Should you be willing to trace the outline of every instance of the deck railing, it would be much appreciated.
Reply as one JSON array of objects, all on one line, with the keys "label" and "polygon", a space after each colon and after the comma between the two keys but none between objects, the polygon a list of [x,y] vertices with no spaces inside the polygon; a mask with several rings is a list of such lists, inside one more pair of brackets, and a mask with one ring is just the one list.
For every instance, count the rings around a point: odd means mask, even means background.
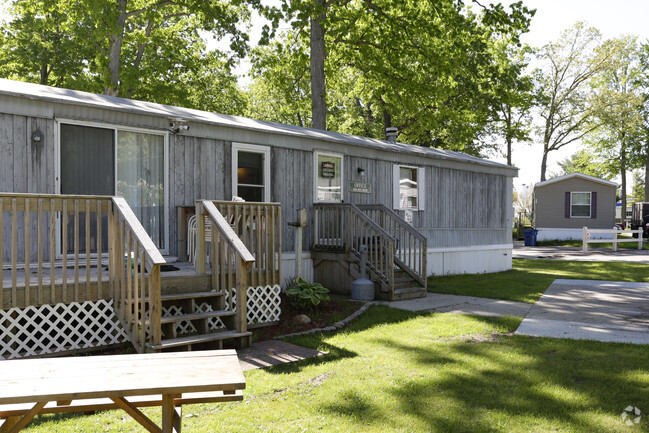
[{"label": "deck railing", "polygon": [[[4,282],[0,293],[0,308],[4,309],[60,303],[91,301],[108,298],[110,294],[108,277],[104,274],[101,266],[91,267],[90,262],[102,259],[96,254],[107,249],[108,229],[107,217],[112,209],[111,197],[101,196],[84,196],[0,193],[0,264],[0,281]],[[60,241],[60,251],[56,249],[58,234]]]},{"label": "deck railing", "polygon": [[360,245],[367,245],[367,269],[377,277],[383,290],[390,292],[394,290],[394,258],[396,243],[396,239],[353,204],[325,204],[319,203],[314,205],[314,237],[313,248],[317,250],[346,252],[360,259]]},{"label": "deck railing", "polygon": [[109,272],[115,311],[123,325],[127,334],[138,351],[143,352],[147,350],[147,345],[158,345],[161,341],[161,319],[162,313],[160,275],[161,268],[166,262],[123,197],[112,197],[113,208],[110,217],[109,248]]},{"label": "deck railing", "polygon": [[[281,284],[282,218],[280,203],[245,202],[219,201],[210,201],[224,218],[227,223],[246,248],[254,257],[255,261],[249,270],[249,284],[254,287],[263,286],[270,286]],[[197,258],[205,255],[198,241],[197,246]],[[199,240],[205,237],[199,235]]]},{"label": "deck railing", "polygon": [[[247,289],[251,285],[249,277],[255,259],[226,219],[219,211],[213,202],[206,200],[197,202],[196,212],[198,216],[197,271],[203,275],[206,271],[206,243],[205,228],[207,219],[211,227],[211,245],[209,257],[211,270],[212,290],[229,294],[231,295],[223,298],[224,305],[220,306],[225,310],[236,311],[235,327],[238,332],[247,332]],[[234,296],[232,296],[232,289],[234,289]]]},{"label": "deck railing", "polygon": [[411,226],[396,213],[392,210],[381,204],[375,204],[373,205],[358,205],[358,207],[375,222],[396,239],[398,244],[395,253],[395,260],[399,266],[423,286],[426,287],[427,267],[427,238]]},{"label": "deck railing", "polygon": [[[0,193],[0,281],[4,282],[0,294],[0,309],[5,310],[35,306],[76,303],[112,299],[115,311],[130,338],[139,350],[145,350],[146,343],[160,342],[160,267],[165,261],[124,199],[117,197]],[[147,334],[147,320],[150,330]],[[104,269],[107,260],[108,268]]]}]

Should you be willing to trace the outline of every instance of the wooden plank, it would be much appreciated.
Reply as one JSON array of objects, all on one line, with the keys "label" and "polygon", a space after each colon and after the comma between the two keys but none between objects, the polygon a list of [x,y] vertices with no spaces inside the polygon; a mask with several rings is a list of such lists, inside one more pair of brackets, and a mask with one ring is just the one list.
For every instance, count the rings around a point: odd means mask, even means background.
[{"label": "wooden plank", "polygon": [[7,430],[7,433],[16,433],[23,429],[39,412],[48,402],[37,402],[30,411],[29,411],[24,415],[12,426]]},{"label": "wooden plank", "polygon": [[43,303],[42,295],[43,285],[43,219],[43,214],[42,210],[43,206],[43,199],[39,197],[37,204],[37,246],[38,276],[38,288],[37,301],[39,305]]},{"label": "wooden plank", "polygon": [[111,398],[116,405],[126,412],[141,425],[148,431],[152,433],[160,433],[164,430],[161,429],[142,412],[136,407],[130,403],[123,397],[114,397]]},{"label": "wooden plank", "polygon": [[68,229],[69,219],[68,200],[64,200],[62,203],[62,296],[63,302],[67,302],[68,295],[67,290],[67,267],[68,245]]},{"label": "wooden plank", "polygon": [[[103,213],[100,211],[96,212],[97,242],[97,283],[98,297],[104,297],[103,288],[103,270],[102,259],[103,243],[102,245],[103,234],[102,219]],[[97,200],[97,206],[100,210],[102,204]]]},{"label": "wooden plank", "polygon": [[133,303],[138,301],[133,297],[133,281],[134,269],[137,265],[134,261],[136,260],[136,256],[132,255],[134,250],[132,233],[126,226],[126,242],[125,259],[126,293],[124,299],[126,314],[126,326],[130,335],[133,333]]},{"label": "wooden plank", "polygon": [[[86,232],[85,241],[86,245],[85,252],[86,280],[84,300],[88,300],[88,295],[90,290],[89,286],[90,282],[90,259],[91,255],[90,242],[90,234],[91,230],[90,225],[91,218],[90,217],[90,200],[85,200],[85,234]],[[97,256],[98,263],[98,267],[100,267],[101,254],[99,250]],[[102,234],[97,233],[98,238]]]},{"label": "wooden plank", "polygon": [[25,296],[28,303],[32,302],[31,301],[30,279],[31,275],[30,262],[30,228],[31,204],[30,199],[25,199],[24,224],[24,252],[25,274]]},{"label": "wooden plank", "polygon": [[15,198],[11,200],[12,204],[12,306],[16,306],[17,292],[16,294],[17,289],[16,285],[17,275],[17,219],[16,200]]},{"label": "wooden plank", "polygon": [[176,410],[174,403],[174,395],[165,394],[162,398],[162,432],[167,433],[177,432],[179,433],[181,428],[180,425],[180,414]]},{"label": "wooden plank", "polygon": [[[4,306],[4,292],[3,288],[4,274],[4,238],[4,216],[3,205],[4,199],[0,197],[0,285],[0,306]],[[2,119],[0,116],[0,120]]]},{"label": "wooden plank", "polygon": [[76,303],[80,300],[79,295],[79,210],[79,200],[75,198],[74,203],[74,219],[73,217],[74,225],[74,280],[73,282],[74,286],[74,290],[73,299]]}]

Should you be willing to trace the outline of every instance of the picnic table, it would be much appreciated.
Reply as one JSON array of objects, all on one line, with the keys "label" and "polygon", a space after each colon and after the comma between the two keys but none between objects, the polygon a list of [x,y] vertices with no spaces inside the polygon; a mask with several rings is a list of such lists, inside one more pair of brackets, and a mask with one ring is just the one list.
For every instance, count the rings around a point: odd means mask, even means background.
[{"label": "picnic table", "polygon": [[[46,413],[92,411],[108,409],[122,409],[150,432],[181,432],[182,404],[241,400],[245,379],[235,350],[213,350],[208,351],[119,355],[85,356],[0,361],[0,418],[7,419],[0,427],[0,433],[15,433],[25,427],[36,415]],[[146,406],[162,406],[162,428],[146,416],[139,408]]]}]

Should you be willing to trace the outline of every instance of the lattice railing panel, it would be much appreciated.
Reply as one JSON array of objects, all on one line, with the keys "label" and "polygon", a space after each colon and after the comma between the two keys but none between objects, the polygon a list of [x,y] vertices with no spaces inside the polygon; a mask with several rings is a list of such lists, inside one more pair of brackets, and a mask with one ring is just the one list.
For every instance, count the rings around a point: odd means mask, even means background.
[{"label": "lattice railing panel", "polygon": [[[247,310],[248,324],[258,324],[269,323],[278,321],[281,313],[281,299],[280,297],[281,289],[279,285],[269,286],[249,287],[247,290]],[[176,335],[196,333],[196,328],[189,322],[183,321],[176,325]],[[178,306],[172,306],[170,307],[163,307],[163,317],[171,317],[185,314],[184,310]],[[226,327],[220,318],[213,318],[208,321],[209,330],[213,330],[223,329]],[[206,312],[213,311],[213,307],[207,303],[196,304],[193,312]],[[226,303],[229,302],[229,298],[233,295],[235,290],[226,293]],[[233,308],[236,308],[236,294],[233,299]]]},{"label": "lattice railing panel", "polygon": [[99,300],[80,303],[45,305],[39,307],[13,308],[5,311],[0,309],[0,359],[9,359],[106,346],[127,341],[126,334],[119,323],[114,312],[112,300]]},{"label": "lattice railing panel", "polygon": [[[247,290],[247,312],[248,324],[254,324],[267,323],[279,321],[281,310],[281,299],[280,297],[281,289],[278,284],[273,286],[267,286],[249,287]],[[226,301],[227,303],[231,295],[233,298],[233,309],[236,305],[236,296],[234,289],[226,293]]]}]

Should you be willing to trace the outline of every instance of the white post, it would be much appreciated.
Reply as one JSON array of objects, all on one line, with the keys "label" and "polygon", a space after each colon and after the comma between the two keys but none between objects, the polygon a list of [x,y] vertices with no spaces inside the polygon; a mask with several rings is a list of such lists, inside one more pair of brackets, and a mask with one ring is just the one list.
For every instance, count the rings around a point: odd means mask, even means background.
[{"label": "white post", "polygon": [[638,230],[638,249],[642,249],[643,235],[643,230],[644,229],[640,228]]},{"label": "white post", "polygon": [[617,234],[614,230],[613,235],[613,240],[612,238],[613,244],[613,251],[616,252],[617,250],[617,243],[618,245],[617,238]]},{"label": "white post", "polygon": [[582,230],[582,251],[583,253],[587,253],[587,248],[588,250],[587,244],[587,240],[588,230],[586,226],[584,226]]}]

